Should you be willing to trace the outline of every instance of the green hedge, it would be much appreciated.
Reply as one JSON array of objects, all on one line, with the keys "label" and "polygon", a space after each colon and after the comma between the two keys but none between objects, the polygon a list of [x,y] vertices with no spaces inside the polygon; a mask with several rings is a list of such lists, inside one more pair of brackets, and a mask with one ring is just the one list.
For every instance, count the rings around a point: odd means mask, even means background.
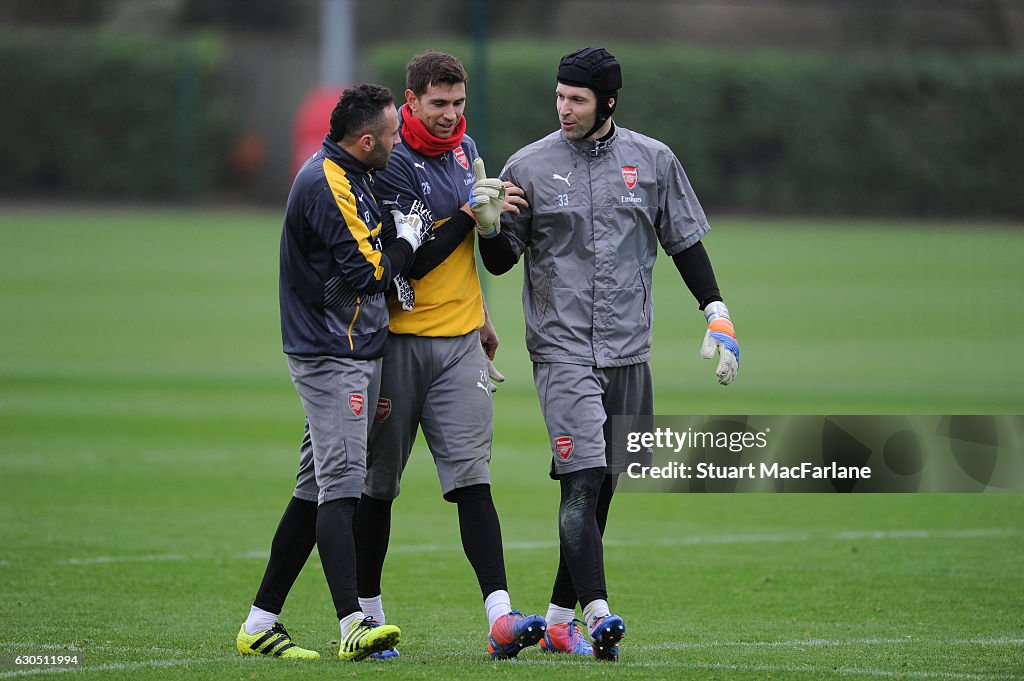
[{"label": "green hedge", "polygon": [[[941,54],[737,53],[610,45],[623,65],[624,84],[616,117],[620,124],[668,143],[682,161],[702,201],[708,205],[756,211],[861,214],[953,214],[1024,215],[1024,185],[1020,173],[1024,150],[1024,54]],[[490,54],[487,81],[491,128],[484,153],[494,168],[519,147],[555,129],[554,74],[560,56],[578,45],[493,43]],[[462,57],[471,73],[470,100],[484,76],[473,72],[473,52],[467,44],[391,44],[374,51],[372,59],[379,80],[401,92],[404,87],[404,65],[412,54],[428,48],[446,49]],[[471,135],[475,124],[469,109]]]},{"label": "green hedge", "polygon": [[82,196],[145,197],[187,197],[222,178],[226,152],[232,141],[229,108],[219,86],[220,49],[212,38],[171,41],[118,37],[96,33],[0,31],[0,92],[6,93],[0,113],[0,190],[5,195],[62,193]]}]

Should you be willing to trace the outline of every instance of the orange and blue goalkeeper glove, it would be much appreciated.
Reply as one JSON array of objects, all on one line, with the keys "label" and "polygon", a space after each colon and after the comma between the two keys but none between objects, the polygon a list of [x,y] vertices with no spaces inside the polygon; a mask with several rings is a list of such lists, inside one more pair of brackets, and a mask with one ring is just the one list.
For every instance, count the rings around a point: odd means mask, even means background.
[{"label": "orange and blue goalkeeper glove", "polygon": [[719,383],[723,385],[729,385],[735,378],[739,369],[740,357],[740,352],[733,325],[731,321],[727,307],[721,302],[716,301],[708,304],[705,308],[704,313],[708,326],[700,351],[701,356],[706,359],[712,359],[717,351],[720,359],[716,372]]}]

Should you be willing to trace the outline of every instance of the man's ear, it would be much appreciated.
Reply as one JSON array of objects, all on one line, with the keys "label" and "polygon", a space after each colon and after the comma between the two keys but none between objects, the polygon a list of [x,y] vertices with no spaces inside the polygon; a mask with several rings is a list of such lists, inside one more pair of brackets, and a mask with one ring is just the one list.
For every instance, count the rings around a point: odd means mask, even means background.
[{"label": "man's ear", "polygon": [[411,89],[406,89],[404,94],[406,102],[410,110],[414,112],[418,107],[418,99]]},{"label": "man's ear", "polygon": [[369,134],[365,134],[360,137],[359,142],[359,147],[362,151],[367,152],[371,152],[375,148],[376,140],[373,135]]}]

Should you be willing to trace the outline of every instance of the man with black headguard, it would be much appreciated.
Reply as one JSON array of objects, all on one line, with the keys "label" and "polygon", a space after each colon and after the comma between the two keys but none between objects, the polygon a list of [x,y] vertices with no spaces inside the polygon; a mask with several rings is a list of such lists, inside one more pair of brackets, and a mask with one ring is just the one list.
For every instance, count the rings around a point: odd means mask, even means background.
[{"label": "man with black headguard", "polygon": [[[504,274],[525,254],[523,299],[528,350],[552,448],[551,475],[562,487],[559,514],[560,561],[547,616],[548,630],[539,647],[548,651],[594,655],[599,660],[616,661],[626,628],[622,618],[610,612],[604,571],[602,539],[617,478],[627,465],[623,448],[612,446],[612,416],[628,416],[648,424],[653,413],[653,390],[649,363],[652,326],[651,282],[658,243],[672,257],[708,324],[700,354],[707,359],[718,353],[717,378],[725,386],[734,379],[739,365],[739,350],[729,313],[722,300],[708,255],[699,240],[710,228],[679,161],[664,143],[615,125],[612,118],[622,81],[619,62],[603,48],[585,48],[563,57],[557,73],[556,106],[561,129],[513,154],[500,177],[523,189],[528,204],[517,215],[503,214],[497,232],[479,241],[483,264],[492,274]],[[574,614],[579,601],[593,646],[583,636]]]}]

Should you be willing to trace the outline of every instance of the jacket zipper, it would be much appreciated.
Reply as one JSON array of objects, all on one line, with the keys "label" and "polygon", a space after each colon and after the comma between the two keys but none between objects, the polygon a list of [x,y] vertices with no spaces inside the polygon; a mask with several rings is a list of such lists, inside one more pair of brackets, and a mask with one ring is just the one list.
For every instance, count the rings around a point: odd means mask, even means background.
[{"label": "jacket zipper", "polygon": [[646,306],[648,298],[648,291],[644,277],[642,268],[638,268],[639,274],[640,279],[643,291],[643,298],[641,311],[642,319],[646,322],[648,319],[646,312]]},{"label": "jacket zipper", "polygon": [[354,315],[349,325],[347,334],[350,347],[350,350],[354,350],[354,345],[352,335],[353,328],[357,318],[359,314],[361,301],[361,296],[357,296],[356,301],[356,306]]},{"label": "jacket zipper", "polygon": [[[453,155],[454,150],[444,153],[441,158],[444,174],[448,181],[452,189],[452,195],[458,197],[459,197],[459,192],[458,187],[453,177],[451,176],[448,164],[448,157]],[[458,210],[459,206],[455,209]],[[454,167],[454,163],[452,167]]]},{"label": "jacket zipper", "polygon": [[[603,357],[605,353],[598,351],[597,342],[599,334],[597,319],[597,295],[598,261],[600,254],[597,233],[597,223],[595,219],[594,188],[593,159],[587,159],[585,165],[588,175],[587,181],[588,193],[587,199],[590,209],[590,222],[594,247],[594,281],[591,292],[592,308],[591,316],[592,330],[592,351],[595,362],[599,362],[598,354]],[[603,332],[601,336],[603,341]]]}]

